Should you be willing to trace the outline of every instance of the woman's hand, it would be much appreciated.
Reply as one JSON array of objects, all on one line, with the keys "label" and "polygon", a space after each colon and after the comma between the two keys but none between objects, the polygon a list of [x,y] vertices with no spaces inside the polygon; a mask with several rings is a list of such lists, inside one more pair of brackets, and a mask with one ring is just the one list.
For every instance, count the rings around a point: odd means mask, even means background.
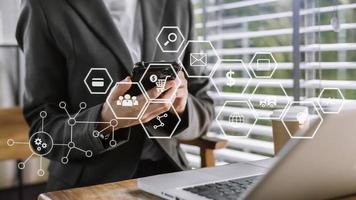
[{"label": "woman's hand", "polygon": [[[116,84],[113,88],[107,100],[104,104],[101,113],[101,122],[109,122],[113,119],[116,119],[112,112],[114,111],[117,115],[123,116],[132,116],[132,113],[139,113],[146,100],[142,94],[136,97],[139,104],[138,106],[127,107],[121,106],[117,106],[117,101],[120,97],[124,97],[126,93],[132,86],[130,77],[126,77],[124,80]],[[167,102],[166,103],[154,104],[150,104],[141,118],[141,121],[144,123],[151,121],[152,119],[165,112],[169,111],[171,104]],[[174,87],[176,87],[175,81],[168,81],[165,87],[165,91],[159,91],[156,87],[151,89],[147,91],[148,95],[152,98],[167,99],[174,95]],[[115,130],[122,128],[130,127],[136,125],[140,123],[138,119],[119,119]],[[126,84],[119,84],[124,82]],[[113,107],[113,111],[110,108],[110,105],[112,109]]]}]

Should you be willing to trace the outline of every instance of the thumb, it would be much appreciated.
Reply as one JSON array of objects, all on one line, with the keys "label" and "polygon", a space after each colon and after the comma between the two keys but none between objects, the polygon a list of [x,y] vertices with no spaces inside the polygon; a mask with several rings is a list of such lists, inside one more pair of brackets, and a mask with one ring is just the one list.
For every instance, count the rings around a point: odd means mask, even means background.
[{"label": "thumb", "polygon": [[131,78],[128,75],[126,78],[116,84],[118,89],[118,94],[120,95],[124,95],[130,88],[132,84]]},{"label": "thumb", "polygon": [[125,79],[119,82],[117,82],[111,91],[108,98],[110,102],[111,101],[116,101],[119,96],[123,96],[131,87],[132,83],[130,77],[126,77]]}]

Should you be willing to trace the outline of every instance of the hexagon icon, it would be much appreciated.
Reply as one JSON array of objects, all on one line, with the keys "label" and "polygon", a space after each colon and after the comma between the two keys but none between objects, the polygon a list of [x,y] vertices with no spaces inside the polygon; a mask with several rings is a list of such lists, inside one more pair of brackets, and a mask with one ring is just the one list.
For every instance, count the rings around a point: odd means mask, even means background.
[{"label": "hexagon icon", "polygon": [[[288,105],[291,101],[291,98],[289,97],[281,83],[271,82],[259,82],[251,94],[249,98],[253,108],[257,115],[258,119],[280,119],[283,113],[282,111],[285,110]],[[276,110],[275,114],[272,113]],[[279,110],[282,112],[277,112]]]},{"label": "hexagon icon", "polygon": [[[323,119],[321,115],[313,101],[293,101],[286,109],[282,116],[281,120],[287,132],[291,138],[304,139],[312,139],[315,135],[319,129],[323,121]],[[295,135],[298,133],[309,133],[309,135]]]},{"label": "hexagon icon", "polygon": [[144,111],[144,113],[151,109],[153,109],[156,107],[166,106],[168,104],[170,107],[170,111],[164,113],[157,116],[149,122],[145,123],[142,122],[142,117],[139,119],[140,123],[148,137],[148,138],[155,139],[168,139],[172,137],[179,125],[181,121],[181,119],[171,102],[167,102],[151,101]]},{"label": "hexagon icon", "polygon": [[243,94],[246,90],[252,78],[243,61],[239,59],[233,60],[235,59],[222,59],[221,61],[214,71],[211,80],[212,83],[220,96],[236,96],[236,93]]},{"label": "hexagon icon", "polygon": [[323,88],[318,97],[318,99],[317,101],[323,113],[328,114],[336,114],[340,113],[341,109],[342,109],[345,102],[345,99],[340,89],[338,88]]},{"label": "hexagon icon", "polygon": [[210,78],[212,75],[216,67],[220,61],[218,54],[210,41],[190,40],[185,46],[178,59],[185,64],[183,61],[185,60],[185,50],[190,49],[189,59],[188,66],[183,66],[183,69],[189,78]]},{"label": "hexagon icon", "polygon": [[217,123],[223,134],[227,137],[242,137],[247,138],[253,129],[257,121],[257,117],[253,111],[252,107],[248,101],[225,101],[225,102],[218,113],[215,119]]},{"label": "hexagon icon", "polygon": [[163,53],[164,52],[171,52],[175,53],[179,51],[185,40],[185,39],[181,31],[178,26],[163,26],[158,34],[156,38],[156,41]]},{"label": "hexagon icon", "polygon": [[113,82],[113,80],[108,71],[106,68],[91,68],[86,76],[84,80],[84,82],[90,93],[91,94],[106,94],[111,86]]},{"label": "hexagon icon", "polygon": [[[148,102],[148,99],[144,91],[140,86],[138,82],[117,82],[115,86],[116,87],[130,87],[126,85],[131,85],[130,89],[123,95],[121,96],[116,96],[115,91],[116,90],[112,89],[106,100],[107,103],[116,119],[137,119],[140,117],[144,110]],[[132,90],[133,91],[140,91],[140,94],[133,94]]]},{"label": "hexagon icon", "polygon": [[[141,86],[145,91],[150,101],[151,100],[165,100],[169,101],[172,99],[178,88],[181,83],[181,81],[177,73],[171,64],[163,63],[151,63],[147,68],[143,74],[139,82]],[[151,90],[155,88],[156,88],[157,92],[163,92],[167,89],[166,85],[167,81],[171,81],[169,80],[174,80],[176,85],[175,90],[172,94],[172,95],[165,98],[155,98],[150,91]]]},{"label": "hexagon icon", "polygon": [[249,68],[252,72],[255,78],[262,78],[267,79],[272,77],[278,66],[278,65],[271,52],[256,52],[251,60],[249,64]]}]

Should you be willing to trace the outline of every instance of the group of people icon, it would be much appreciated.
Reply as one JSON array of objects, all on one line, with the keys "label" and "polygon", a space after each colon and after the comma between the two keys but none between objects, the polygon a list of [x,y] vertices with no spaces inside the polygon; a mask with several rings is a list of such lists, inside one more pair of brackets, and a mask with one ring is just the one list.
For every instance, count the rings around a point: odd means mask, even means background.
[{"label": "group of people icon", "polygon": [[126,94],[123,96],[119,96],[119,97],[117,101],[117,105],[120,106],[127,107],[131,107],[139,105],[139,103],[136,96],[132,96],[132,98],[130,94]]}]

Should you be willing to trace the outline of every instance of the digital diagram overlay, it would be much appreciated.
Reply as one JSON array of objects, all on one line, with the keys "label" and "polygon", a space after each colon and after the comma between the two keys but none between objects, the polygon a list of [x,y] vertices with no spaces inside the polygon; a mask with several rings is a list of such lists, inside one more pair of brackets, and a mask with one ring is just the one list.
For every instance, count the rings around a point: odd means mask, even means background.
[{"label": "digital diagram overlay", "polygon": [[[77,116],[88,106],[84,101],[79,104],[79,110],[75,114],[71,115],[68,110],[66,102],[63,101],[59,103],[59,108],[63,109],[69,119],[65,122],[70,126],[70,139],[68,143],[55,143],[53,139],[48,130],[45,130],[45,120],[47,117],[47,111],[40,111],[41,125],[40,130],[39,130],[31,135],[28,141],[16,141],[13,139],[7,139],[7,145],[11,147],[17,145],[28,145],[31,152],[31,155],[23,161],[18,163],[18,168],[22,170],[26,167],[27,162],[34,156],[38,156],[40,164],[39,168],[37,171],[37,176],[44,176],[45,174],[42,163],[43,163],[43,157],[51,153],[53,149],[57,146],[67,146],[68,150],[66,154],[61,158],[61,163],[66,164],[70,161],[69,157],[71,152],[75,150],[81,152],[88,158],[92,157],[93,153],[91,150],[83,149],[77,146],[73,138],[73,133],[74,129],[77,124],[106,124],[102,130],[94,130],[92,134],[95,137],[99,137],[102,132],[106,131],[110,131],[110,134],[114,132],[118,122],[114,119],[109,122],[87,121],[81,121],[77,120]],[[114,134],[111,134],[112,138],[111,138],[109,143],[112,148],[118,144],[114,138]]]}]

